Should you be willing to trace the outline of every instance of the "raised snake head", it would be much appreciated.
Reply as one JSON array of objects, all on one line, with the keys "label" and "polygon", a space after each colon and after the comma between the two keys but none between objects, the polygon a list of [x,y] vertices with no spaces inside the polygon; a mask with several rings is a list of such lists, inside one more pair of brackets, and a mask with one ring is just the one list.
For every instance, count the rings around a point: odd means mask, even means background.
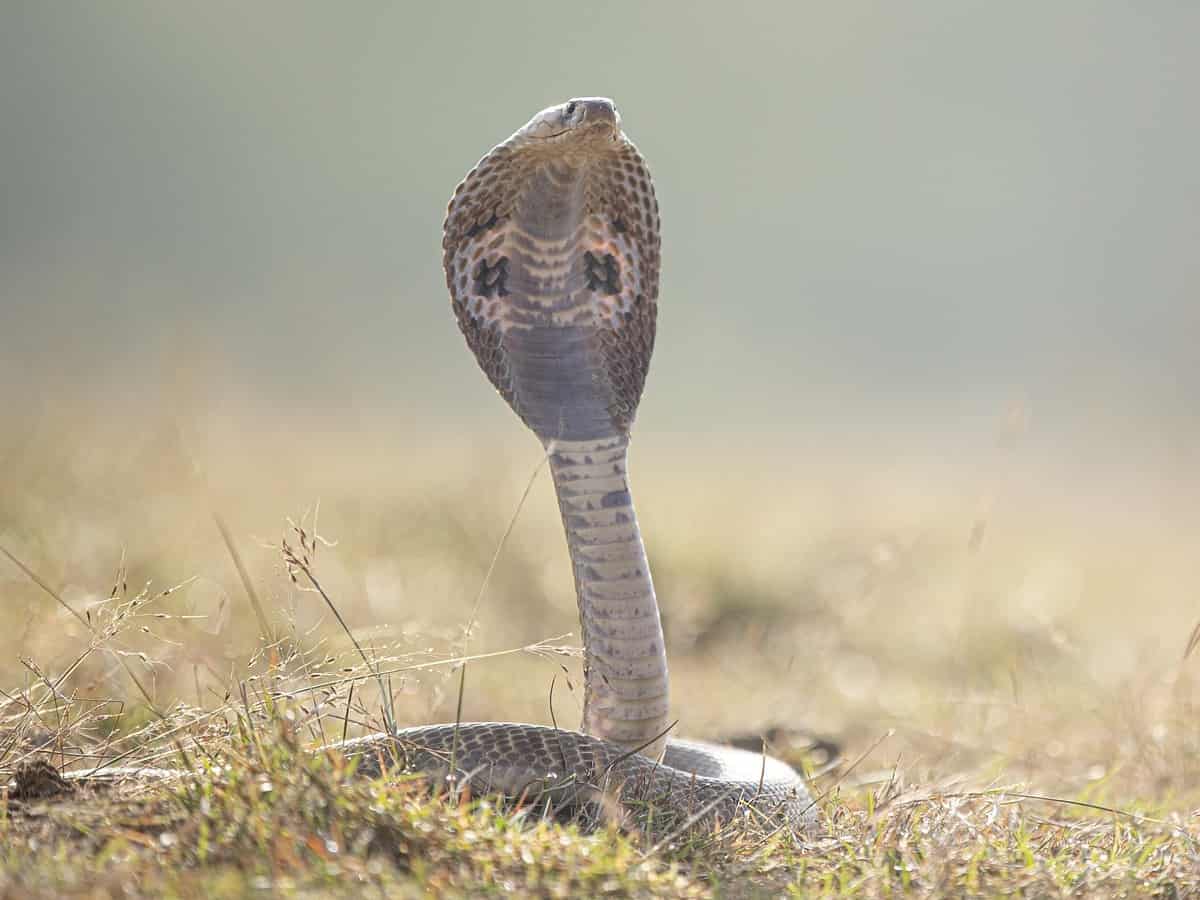
[{"label": "raised snake head", "polygon": [[599,149],[605,145],[610,145],[621,138],[620,116],[612,99],[600,97],[576,98],[540,111],[510,139],[515,149],[543,145],[559,153],[567,152],[571,149]]}]

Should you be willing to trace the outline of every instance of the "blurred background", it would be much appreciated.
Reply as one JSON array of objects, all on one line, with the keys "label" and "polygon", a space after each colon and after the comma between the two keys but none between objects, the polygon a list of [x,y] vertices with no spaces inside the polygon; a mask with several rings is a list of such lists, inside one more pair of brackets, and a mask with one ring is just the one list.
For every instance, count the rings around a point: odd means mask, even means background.
[{"label": "blurred background", "polygon": [[[271,617],[344,651],[321,603],[289,582],[276,548],[289,518],[321,516],[320,576],[357,632],[393,652],[451,653],[540,450],[478,372],[453,323],[440,265],[440,222],[453,187],[479,157],[542,108],[576,95],[611,95],[655,176],[665,232],[659,342],[636,432],[633,468],[688,732],[787,723],[856,740],[902,722],[916,759],[1020,757],[1015,719],[1031,716],[1097,753],[1088,704],[1165,683],[1200,612],[1199,410],[1200,7],[1185,3],[932,1],[921,3],[231,3],[4,4],[0,31],[0,543],[77,609],[103,607],[123,558],[131,589],[197,579],[162,605],[171,615],[121,639],[152,658],[153,690],[199,703],[229,685],[256,645],[258,627],[212,513],[222,516]],[[577,630],[570,576],[550,486],[541,473],[483,599],[474,651],[514,647]],[[30,678],[23,656],[54,670],[88,634],[17,567],[0,558],[0,594],[15,626],[0,647],[6,683]],[[521,654],[481,669],[466,705],[471,716],[548,720],[546,689],[560,662]],[[439,682],[414,687],[410,719],[447,716]],[[109,694],[129,689],[111,658],[91,673]],[[1144,735],[1166,714],[1139,701]],[[578,704],[568,692],[559,720],[573,722]]]}]

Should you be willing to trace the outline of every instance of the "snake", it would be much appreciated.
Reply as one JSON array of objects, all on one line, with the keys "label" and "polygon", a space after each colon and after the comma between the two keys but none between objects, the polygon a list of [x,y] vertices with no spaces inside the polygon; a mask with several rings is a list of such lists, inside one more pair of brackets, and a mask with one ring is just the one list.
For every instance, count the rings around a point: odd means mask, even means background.
[{"label": "snake", "polygon": [[584,649],[583,714],[579,732],[515,723],[478,723],[413,731],[405,739],[424,749],[419,763],[428,766],[452,752],[460,768],[483,775],[483,787],[513,794],[558,783],[568,795],[613,791],[619,799],[643,801],[686,821],[729,822],[741,813],[761,813],[798,827],[811,824],[814,807],[803,780],[788,764],[767,755],[696,741],[671,739],[668,666],[658,604],[627,476],[630,433],[645,384],[656,336],[662,223],[647,161],[624,132],[616,105],[608,98],[585,96],[544,109],[480,160],[458,185],[449,203],[443,227],[443,266],[453,311],[465,341],[490,383],[545,447],[572,564]]},{"label": "snake", "polygon": [[483,157],[456,187],[443,223],[443,265],[454,316],[469,348],[493,387],[543,445],[556,493],[574,576],[584,653],[582,725],[578,731],[524,723],[471,722],[411,727],[340,742],[333,747],[358,759],[360,772],[377,776],[398,763],[408,770],[470,786],[473,792],[552,802],[555,807],[592,808],[640,820],[654,814],[688,825],[714,825],[752,816],[804,831],[815,822],[814,804],[803,778],[785,762],[766,754],[670,736],[669,677],[660,612],[632,498],[628,470],[630,434],[646,380],[656,335],[662,227],[654,187],[645,159],[623,131],[616,105],[608,98],[586,96],[544,109]]}]

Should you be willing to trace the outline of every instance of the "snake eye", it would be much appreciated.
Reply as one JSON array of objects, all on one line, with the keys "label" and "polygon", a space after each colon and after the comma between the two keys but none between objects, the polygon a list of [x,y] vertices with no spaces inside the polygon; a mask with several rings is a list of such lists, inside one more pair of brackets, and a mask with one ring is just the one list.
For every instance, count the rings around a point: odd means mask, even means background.
[{"label": "snake eye", "polygon": [[571,101],[566,105],[565,112],[565,117],[569,118],[572,117],[577,108],[578,105],[576,101]]}]

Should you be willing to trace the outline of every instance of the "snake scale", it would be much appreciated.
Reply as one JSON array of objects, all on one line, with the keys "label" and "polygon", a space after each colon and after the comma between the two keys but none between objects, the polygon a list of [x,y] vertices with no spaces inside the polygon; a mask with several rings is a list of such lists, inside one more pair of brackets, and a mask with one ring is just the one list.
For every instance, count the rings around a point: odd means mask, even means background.
[{"label": "snake scale", "polygon": [[631,497],[627,468],[629,434],[642,393],[655,340],[660,258],[660,218],[646,161],[622,131],[616,107],[606,98],[579,98],[544,110],[482,158],[458,186],[449,204],[443,234],[443,262],[454,313],[469,347],[489,380],[546,449],[573,566],[585,653],[583,722],[580,732],[520,723],[467,723],[410,728],[348,741],[335,747],[361,758],[359,771],[374,775],[394,762],[439,779],[452,774],[480,793],[499,792],[578,808],[591,803],[641,814],[655,809],[687,824],[726,822],[750,813],[800,829],[812,825],[813,805],[803,781],[791,767],[769,756],[701,742],[665,738],[670,729],[667,661],[657,601]]}]

